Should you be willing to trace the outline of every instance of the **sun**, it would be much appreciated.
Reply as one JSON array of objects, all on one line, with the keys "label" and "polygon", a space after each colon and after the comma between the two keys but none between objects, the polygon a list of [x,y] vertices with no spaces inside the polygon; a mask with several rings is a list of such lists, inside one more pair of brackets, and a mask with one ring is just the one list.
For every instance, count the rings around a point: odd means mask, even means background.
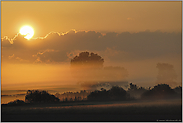
[{"label": "sun", "polygon": [[32,27],[30,26],[25,26],[21,27],[21,28],[19,32],[21,35],[25,35],[25,37],[24,38],[28,39],[28,40],[32,38],[34,34],[34,31]]}]

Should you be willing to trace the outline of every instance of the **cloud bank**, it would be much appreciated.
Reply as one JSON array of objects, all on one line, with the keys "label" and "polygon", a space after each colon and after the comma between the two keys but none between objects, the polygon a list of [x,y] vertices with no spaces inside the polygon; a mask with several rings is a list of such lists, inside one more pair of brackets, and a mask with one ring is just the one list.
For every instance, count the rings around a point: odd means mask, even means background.
[{"label": "cloud bank", "polygon": [[70,59],[82,51],[92,51],[97,53],[103,57],[105,62],[106,60],[113,61],[127,62],[132,61],[136,61],[164,56],[168,56],[169,57],[173,56],[177,56],[181,57],[181,33],[169,33],[157,31],[154,32],[146,31],[136,33],[122,32],[124,33],[109,32],[104,34],[99,32],[91,31],[78,31],[72,30],[65,33],[51,32],[44,37],[40,37],[33,39],[29,40],[25,39],[22,35],[18,34],[12,39],[10,39],[7,37],[2,38],[2,61],[10,62],[15,63],[23,62],[30,63],[55,63],[70,62]]}]

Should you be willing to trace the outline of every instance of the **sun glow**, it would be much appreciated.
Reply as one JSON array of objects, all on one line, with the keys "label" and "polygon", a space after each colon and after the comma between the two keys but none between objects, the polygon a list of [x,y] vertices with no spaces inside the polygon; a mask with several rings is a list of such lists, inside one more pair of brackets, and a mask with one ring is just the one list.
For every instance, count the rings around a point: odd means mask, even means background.
[{"label": "sun glow", "polygon": [[21,28],[19,32],[21,35],[25,35],[24,39],[25,38],[28,39],[28,40],[32,38],[34,34],[34,31],[32,27],[28,26],[25,26],[21,27]]}]

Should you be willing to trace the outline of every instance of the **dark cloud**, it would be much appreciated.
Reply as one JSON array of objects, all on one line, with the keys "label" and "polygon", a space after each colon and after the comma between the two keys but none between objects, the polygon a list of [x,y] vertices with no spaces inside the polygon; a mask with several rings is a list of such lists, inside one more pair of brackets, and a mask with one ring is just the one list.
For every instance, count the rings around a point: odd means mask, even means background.
[{"label": "dark cloud", "polygon": [[[2,38],[2,56],[3,56],[2,60],[5,60],[10,62],[14,59],[9,59],[9,56],[13,55],[29,62],[32,63],[39,59],[43,62],[52,61],[49,63],[56,63],[68,61],[71,56],[70,54],[76,53],[76,51],[91,51],[101,53],[98,55],[103,55],[105,62],[105,58],[115,61],[131,61],[147,59],[156,57],[167,56],[180,55],[181,58],[181,33],[165,33],[158,31],[153,32],[147,31],[135,33],[123,32],[124,33],[109,32],[105,34],[99,32],[91,31],[77,31],[73,30],[66,33],[51,32],[44,37],[40,37],[35,39],[32,39],[28,41],[22,36],[18,34],[12,39],[8,39],[8,37]],[[49,48],[55,51],[53,52],[44,52],[42,55],[38,53],[48,50]]]},{"label": "dark cloud", "polygon": [[67,57],[65,53],[64,52],[60,52],[59,50],[48,49],[42,52],[38,52],[36,56],[35,54],[34,57],[36,57],[41,61],[39,62],[48,63],[56,63],[62,61],[64,61]]}]

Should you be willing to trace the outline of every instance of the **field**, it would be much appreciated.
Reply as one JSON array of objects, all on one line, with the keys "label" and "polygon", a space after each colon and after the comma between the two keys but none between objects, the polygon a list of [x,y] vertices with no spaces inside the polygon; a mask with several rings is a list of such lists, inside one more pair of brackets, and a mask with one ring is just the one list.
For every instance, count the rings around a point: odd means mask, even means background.
[{"label": "field", "polygon": [[131,101],[109,102],[88,102],[72,103],[68,103],[46,104],[36,104],[32,105],[14,106],[10,106],[2,105],[1,118],[2,121],[178,121],[182,121],[182,101],[180,100],[163,100],[159,101]]}]

